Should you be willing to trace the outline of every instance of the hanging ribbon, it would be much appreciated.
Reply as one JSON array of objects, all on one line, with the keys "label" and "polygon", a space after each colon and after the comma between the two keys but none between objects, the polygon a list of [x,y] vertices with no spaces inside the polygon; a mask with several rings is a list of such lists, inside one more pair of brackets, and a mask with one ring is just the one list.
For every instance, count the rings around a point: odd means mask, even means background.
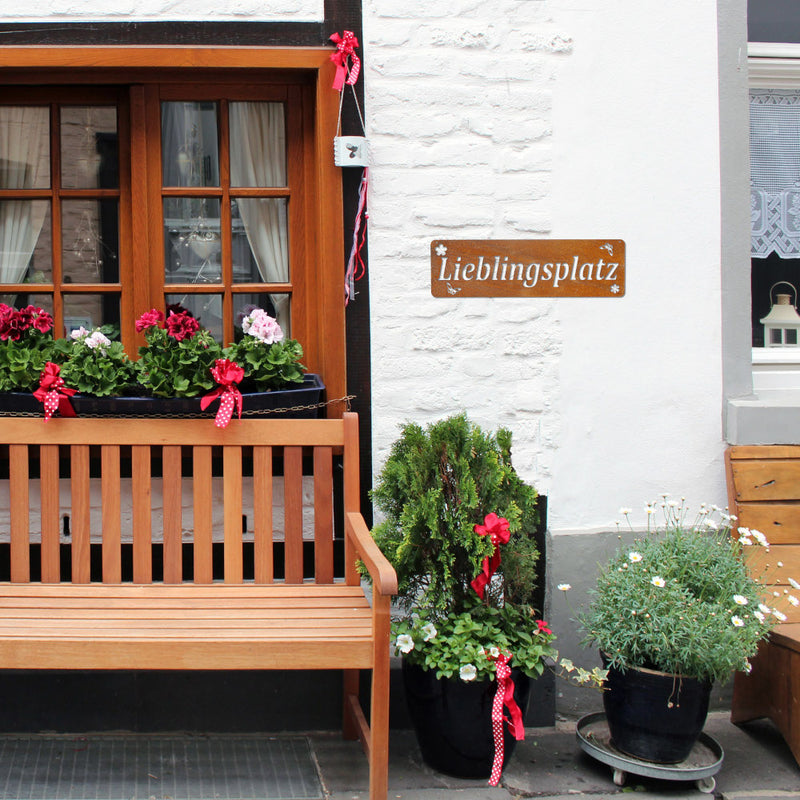
[{"label": "hanging ribbon", "polygon": [[[496,659],[496,671],[497,689],[493,700],[491,716],[495,751],[489,782],[489,786],[498,786],[502,772],[504,757],[504,742],[503,721],[507,724],[512,735],[518,741],[524,739],[524,728],[521,711],[514,698],[514,684],[511,678],[511,670],[508,664],[511,657],[501,653]],[[504,705],[508,710],[509,716],[504,718],[503,711]]]},{"label": "hanging ribbon", "polygon": [[[352,246],[346,269],[345,282],[345,305],[355,298],[355,281],[359,280],[365,275],[365,265],[361,252],[364,246],[366,238],[366,225],[369,215],[366,211],[369,172],[369,168],[365,167],[363,171],[359,189],[359,197],[354,227]],[[362,228],[362,217],[364,224]]]},{"label": "hanging ribbon", "polygon": [[205,410],[214,400],[221,397],[220,405],[215,418],[215,426],[222,428],[227,427],[233,415],[234,407],[238,409],[238,416],[241,420],[243,399],[241,393],[236,385],[244,378],[244,370],[238,364],[227,359],[217,359],[210,371],[212,376],[219,385],[215,390],[202,398],[200,404],[201,410]]},{"label": "hanging ribbon", "polygon": [[[345,30],[341,37],[337,32],[328,38],[337,45],[337,51],[329,57],[337,65],[332,88],[338,91],[342,91],[345,84],[354,85],[358,78],[360,71],[360,58],[355,54],[355,50],[359,45],[358,40],[352,31]],[[348,59],[352,61],[348,68]]]},{"label": "hanging ribbon", "polygon": [[482,600],[484,597],[485,589],[501,562],[501,555],[498,545],[508,543],[510,535],[508,519],[498,517],[496,513],[492,512],[485,516],[484,525],[474,525],[474,531],[482,536],[490,535],[494,550],[492,556],[484,559],[481,572],[470,584]]},{"label": "hanging ribbon", "polygon": [[64,380],[60,376],[60,366],[52,362],[48,362],[41,374],[39,387],[33,394],[36,399],[44,404],[44,421],[48,421],[57,409],[62,417],[73,417],[77,416],[68,397],[76,394],[77,390],[66,387]]}]

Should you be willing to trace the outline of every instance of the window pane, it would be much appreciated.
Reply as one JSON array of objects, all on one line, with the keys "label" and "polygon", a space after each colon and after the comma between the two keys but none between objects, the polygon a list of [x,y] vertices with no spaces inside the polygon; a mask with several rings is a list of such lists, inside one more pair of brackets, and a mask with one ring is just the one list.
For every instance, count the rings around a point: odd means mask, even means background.
[{"label": "window pane", "polygon": [[289,281],[287,201],[281,198],[238,198],[231,203],[234,279],[235,283],[248,282],[285,283]]},{"label": "window pane", "polygon": [[235,328],[234,335],[237,340],[242,336],[241,326],[243,318],[255,308],[262,308],[271,316],[278,320],[285,338],[291,337],[290,300],[290,295],[273,293],[244,293],[233,295],[234,323]]},{"label": "window pane", "polygon": [[192,314],[202,326],[210,330],[216,340],[222,342],[223,335],[222,302],[222,295],[212,294],[166,294],[165,299],[165,306],[177,304],[181,306]]},{"label": "window pane", "polygon": [[284,107],[281,103],[258,102],[233,102],[229,105],[231,186],[250,187],[286,187],[286,157]]},{"label": "window pane", "polygon": [[61,108],[61,158],[62,186],[66,188],[118,188],[117,117],[116,108],[109,106],[75,106]]},{"label": "window pane", "polygon": [[220,200],[213,198],[165,198],[164,203],[165,270],[165,283],[220,283],[221,279]]},{"label": "window pane", "polygon": [[64,336],[68,336],[70,331],[83,327],[88,330],[104,325],[113,325],[118,333],[120,320],[120,296],[116,292],[107,294],[72,294],[63,296]]},{"label": "window pane", "polygon": [[0,106],[0,189],[21,189],[46,188],[50,187],[49,128],[49,109],[45,107],[19,106]]},{"label": "window pane", "polygon": [[23,282],[40,283],[52,281],[51,248],[50,201],[46,200],[0,200],[0,283],[19,283]]},{"label": "window pane", "polygon": [[212,102],[163,102],[162,107],[162,170],[164,186],[220,186],[217,123],[217,105]]},{"label": "window pane", "polygon": [[0,294],[0,302],[15,308],[20,309],[30,305],[40,308],[53,315],[54,311],[53,298],[51,294]]},{"label": "window pane", "polygon": [[116,200],[64,200],[62,204],[62,239],[63,279],[65,283],[96,283],[119,282],[118,243],[118,204]]}]

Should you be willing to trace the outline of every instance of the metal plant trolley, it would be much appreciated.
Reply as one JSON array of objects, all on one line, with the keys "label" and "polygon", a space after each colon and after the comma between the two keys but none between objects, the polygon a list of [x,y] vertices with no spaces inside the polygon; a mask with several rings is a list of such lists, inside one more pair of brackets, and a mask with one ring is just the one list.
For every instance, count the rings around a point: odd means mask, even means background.
[{"label": "metal plant trolley", "polygon": [[724,756],[722,748],[717,741],[705,733],[701,733],[689,756],[683,761],[673,764],[661,764],[638,759],[617,750],[611,742],[605,714],[600,712],[585,715],[577,723],[576,734],[581,747],[588,755],[613,768],[613,783],[618,786],[624,786],[628,774],[677,781],[695,781],[699,791],[710,794],[714,792],[716,785],[714,775],[720,770]]}]

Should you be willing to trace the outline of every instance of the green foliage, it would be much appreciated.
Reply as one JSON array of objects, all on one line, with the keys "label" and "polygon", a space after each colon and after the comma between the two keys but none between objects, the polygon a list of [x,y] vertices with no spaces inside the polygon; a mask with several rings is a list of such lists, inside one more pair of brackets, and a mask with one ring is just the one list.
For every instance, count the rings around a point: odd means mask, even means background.
[{"label": "green foliage", "polygon": [[[383,511],[386,518],[373,529],[374,539],[398,572],[399,604],[405,615],[394,623],[398,648],[411,660],[448,677],[459,673],[465,681],[495,674],[491,647],[512,654],[513,664],[534,677],[542,672],[546,659],[556,655],[550,643],[554,637],[543,621],[537,619],[530,603],[537,579],[538,552],[534,537],[537,524],[536,490],[521,480],[511,465],[511,433],[502,429],[493,435],[472,424],[463,413],[437,422],[424,429],[413,423],[404,426],[371,493],[377,507]],[[476,529],[490,512],[509,521],[510,541],[499,546],[501,562],[481,601],[471,585],[486,558],[493,554],[494,546],[489,536],[482,536]]]},{"label": "green foliage", "polygon": [[282,387],[290,383],[302,383],[305,367],[299,362],[303,355],[303,349],[298,341],[291,339],[267,344],[252,336],[246,335],[224,349],[224,357],[235,362],[245,370],[245,377],[240,388],[244,391],[265,391]]},{"label": "green foliage", "polygon": [[63,362],[60,374],[68,387],[73,388],[81,393],[100,397],[129,394],[135,385],[136,379],[134,366],[128,357],[121,343],[110,339],[111,330],[105,326],[92,331],[76,331],[70,339],[60,339],[55,342],[55,349]]},{"label": "green foliage", "polygon": [[59,356],[55,349],[54,341],[51,335],[30,329],[26,338],[18,341],[10,340],[0,342],[0,392],[31,392],[38,388],[40,376],[48,360],[59,364]]},{"label": "green foliage", "polygon": [[146,329],[145,335],[148,345],[139,348],[139,358],[135,365],[138,381],[147,394],[157,397],[193,397],[212,390],[216,384],[210,372],[217,359],[222,357],[222,349],[207,329],[201,329],[192,335],[180,340],[170,335],[167,329],[154,325]]},{"label": "green foliage", "polygon": [[512,536],[511,542],[503,548],[501,574],[507,576],[506,595],[518,603],[530,599],[535,584],[538,552],[533,538],[537,523],[536,490],[522,482],[510,463],[511,434],[501,429],[496,437],[483,431],[461,414],[434,423],[425,430],[412,422],[404,426],[376,483],[372,495],[375,503],[385,514],[385,520],[375,527],[372,534],[398,574],[400,602],[407,607],[425,606],[442,615],[462,608],[475,592],[469,587],[483,560],[494,551],[489,538],[477,535],[474,528],[490,511],[508,520]]},{"label": "green foliage", "polygon": [[[704,680],[726,680],[734,670],[749,670],[748,659],[755,654],[759,641],[767,635],[780,611],[763,604],[768,595],[759,578],[748,569],[743,554],[762,549],[757,540],[763,535],[742,529],[743,534],[730,537],[730,517],[704,507],[693,521],[688,522],[685,504],[663,503],[664,527],[654,526],[631,546],[623,548],[600,570],[591,605],[581,619],[587,643],[597,645],[617,668],[647,667]],[[723,524],[711,518],[719,513]],[[648,519],[656,509],[650,505]]]},{"label": "green foliage", "polygon": [[513,654],[513,664],[534,679],[544,671],[545,661],[554,658],[557,654],[551,643],[555,637],[545,624],[535,619],[529,610],[511,604],[498,608],[484,604],[475,596],[461,612],[452,612],[445,617],[434,621],[421,614],[399,620],[394,627],[397,646],[409,662],[436,672],[437,677],[461,677],[466,680],[494,677],[495,671],[494,657],[500,652]]}]

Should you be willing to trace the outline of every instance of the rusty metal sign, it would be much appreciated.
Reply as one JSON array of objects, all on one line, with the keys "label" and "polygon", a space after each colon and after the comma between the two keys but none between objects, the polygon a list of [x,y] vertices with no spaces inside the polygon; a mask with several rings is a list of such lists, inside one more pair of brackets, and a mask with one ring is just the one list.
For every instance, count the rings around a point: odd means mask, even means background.
[{"label": "rusty metal sign", "polygon": [[438,239],[431,242],[431,292],[434,297],[621,297],[625,295],[625,241],[616,239],[578,240],[448,240]]}]

